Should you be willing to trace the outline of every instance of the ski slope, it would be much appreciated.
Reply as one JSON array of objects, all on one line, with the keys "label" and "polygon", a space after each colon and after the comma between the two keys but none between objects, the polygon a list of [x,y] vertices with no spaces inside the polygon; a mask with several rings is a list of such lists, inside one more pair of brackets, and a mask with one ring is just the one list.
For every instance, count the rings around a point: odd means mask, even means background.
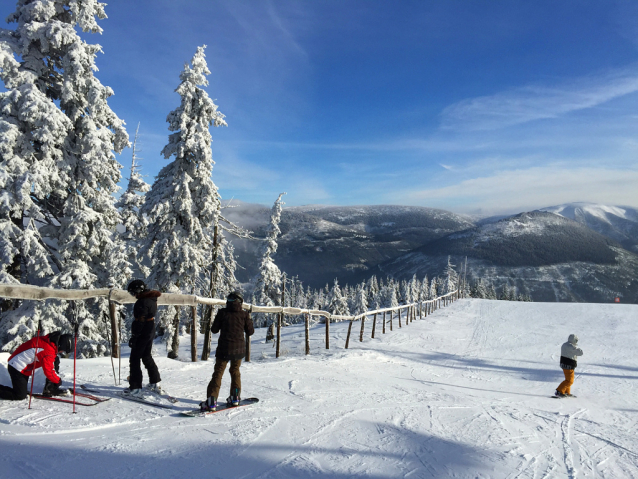
[{"label": "ski slope", "polygon": [[[264,344],[265,329],[258,330],[253,338],[252,362],[242,365],[243,397],[259,396],[260,404],[200,418],[179,417],[174,410],[163,410],[115,398],[94,407],[80,407],[74,416],[70,405],[34,400],[30,411],[25,402],[0,402],[0,478],[151,478],[392,478],[623,478],[638,477],[638,443],[636,433],[638,418],[638,358],[636,350],[638,306],[462,300],[399,329],[394,321],[394,331],[370,340],[371,321],[366,322],[365,342],[358,342],[359,323],[355,323],[349,350],[343,350],[348,323],[332,324],[331,350],[324,349],[324,325],[318,324],[311,329],[311,356],[303,356],[303,326],[284,327],[281,358],[275,359],[272,344]],[[169,360],[161,343],[156,354],[165,389],[182,400],[177,408],[193,408],[203,398],[214,362],[191,363],[186,336],[180,361]],[[549,398],[563,377],[558,365],[560,346],[571,332],[578,334],[583,352],[572,391],[579,398],[558,400]],[[98,385],[106,391],[115,390],[109,358],[78,361],[78,382]],[[72,360],[61,361],[67,379],[72,378]],[[6,369],[0,366],[0,383],[9,384]],[[226,373],[222,389],[226,397],[230,380]],[[123,361],[123,377],[128,374],[127,360]]]}]

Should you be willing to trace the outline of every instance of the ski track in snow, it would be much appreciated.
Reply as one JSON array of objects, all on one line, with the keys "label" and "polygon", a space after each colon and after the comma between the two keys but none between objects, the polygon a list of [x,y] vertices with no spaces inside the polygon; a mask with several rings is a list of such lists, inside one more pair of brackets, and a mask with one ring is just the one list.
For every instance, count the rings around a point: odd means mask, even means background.
[{"label": "ski track in snow", "polygon": [[[370,339],[371,320],[366,322],[365,342],[358,342],[358,326],[348,349],[344,350],[348,322],[331,324],[331,350],[324,349],[324,325],[316,324],[311,327],[311,356],[304,356],[303,325],[287,327],[282,332],[282,357],[275,359],[272,344],[264,344],[265,328],[257,331],[252,343],[252,362],[242,365],[243,395],[260,397],[258,404],[204,417],[188,418],[177,415],[180,409],[194,409],[202,398],[213,369],[213,361],[190,363],[189,337],[182,338],[181,362],[166,359],[163,344],[156,344],[156,357],[166,390],[180,399],[173,410],[163,410],[116,398],[93,407],[78,407],[74,416],[71,405],[34,400],[29,411],[26,402],[0,402],[0,479],[40,478],[51,470],[65,470],[64,478],[91,478],[132,477],[154,479],[180,477],[239,478],[491,478],[613,478],[638,477],[638,441],[634,438],[638,419],[638,400],[633,393],[638,376],[638,362],[634,355],[638,306],[615,305],[524,303],[463,299],[426,317],[408,324],[394,322],[394,331]],[[579,334],[585,354],[580,361],[573,389],[578,398],[558,400],[549,397],[563,377],[557,363],[561,345],[571,331]],[[109,357],[78,361],[78,384],[88,383],[113,397],[115,390]],[[72,378],[72,360],[61,361],[66,383]],[[0,382],[8,384],[8,371],[0,366]],[[222,401],[230,382],[226,372],[222,387]],[[122,376],[128,375],[128,360],[124,357]],[[36,376],[35,390],[42,387],[43,377]]]}]

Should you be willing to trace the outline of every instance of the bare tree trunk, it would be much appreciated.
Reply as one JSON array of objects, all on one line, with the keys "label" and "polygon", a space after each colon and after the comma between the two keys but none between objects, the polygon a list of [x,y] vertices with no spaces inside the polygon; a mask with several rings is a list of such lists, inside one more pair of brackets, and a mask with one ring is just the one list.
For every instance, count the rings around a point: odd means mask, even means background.
[{"label": "bare tree trunk", "polygon": [[175,306],[175,310],[176,312],[173,321],[173,336],[172,340],[171,349],[168,354],[169,359],[177,359],[179,354],[179,339],[180,327],[179,312],[180,314],[179,306]]},{"label": "bare tree trunk", "polygon": [[191,330],[190,332],[191,336],[191,358],[192,362],[197,362],[197,335],[198,331],[197,318],[197,307],[193,306],[191,308],[192,317]]},{"label": "bare tree trunk", "polygon": [[111,301],[109,301],[109,313],[111,325],[111,356],[114,358],[119,358],[120,354],[120,347],[118,327],[116,316],[115,304]]}]

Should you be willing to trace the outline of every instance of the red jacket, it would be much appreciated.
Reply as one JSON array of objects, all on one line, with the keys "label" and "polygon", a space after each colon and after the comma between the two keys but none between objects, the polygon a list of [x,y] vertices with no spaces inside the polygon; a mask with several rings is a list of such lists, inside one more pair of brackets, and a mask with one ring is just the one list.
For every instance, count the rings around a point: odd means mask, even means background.
[{"label": "red jacket", "polygon": [[[24,343],[9,357],[8,364],[26,376],[30,376],[33,370],[42,367],[44,374],[51,382],[60,383],[61,380],[55,371],[54,363],[58,352],[56,345],[49,341],[49,335],[36,337]],[[37,354],[35,350],[36,342],[38,347]],[[34,354],[36,359],[34,365]]]}]

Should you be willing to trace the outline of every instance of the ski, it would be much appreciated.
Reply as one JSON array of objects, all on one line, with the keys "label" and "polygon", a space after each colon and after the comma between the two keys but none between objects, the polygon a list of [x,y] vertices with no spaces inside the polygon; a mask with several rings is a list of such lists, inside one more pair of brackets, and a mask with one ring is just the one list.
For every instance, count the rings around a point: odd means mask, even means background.
[{"label": "ski", "polygon": [[161,404],[146,400],[142,397],[131,396],[122,392],[116,392],[115,394],[120,398],[140,403],[149,405],[155,407],[165,409],[173,409],[172,405]]},{"label": "ski", "polygon": [[216,411],[207,411],[205,412],[198,409],[187,411],[180,411],[179,415],[190,417],[203,417],[212,414],[227,410],[250,405],[259,402],[259,398],[247,398],[242,400],[238,406],[232,406],[225,403],[218,404]]},{"label": "ski", "polygon": [[179,400],[179,399],[168,394],[168,393],[164,392],[160,394],[146,387],[144,387],[144,391],[146,391],[149,393],[154,395],[154,396],[162,398],[174,404],[180,401]]},{"label": "ski", "polygon": [[[40,394],[33,394],[33,397],[38,399],[45,400],[69,403],[73,404],[74,403],[73,399],[65,399],[61,397],[54,397],[44,396]],[[94,400],[96,402],[90,403],[78,402],[76,399],[75,403],[76,405],[85,406],[94,406],[103,402],[110,400],[110,398],[102,398],[104,399]],[[85,396],[79,395],[81,398]],[[86,398],[92,400],[92,398]],[[75,395],[78,396],[78,394]]]}]

